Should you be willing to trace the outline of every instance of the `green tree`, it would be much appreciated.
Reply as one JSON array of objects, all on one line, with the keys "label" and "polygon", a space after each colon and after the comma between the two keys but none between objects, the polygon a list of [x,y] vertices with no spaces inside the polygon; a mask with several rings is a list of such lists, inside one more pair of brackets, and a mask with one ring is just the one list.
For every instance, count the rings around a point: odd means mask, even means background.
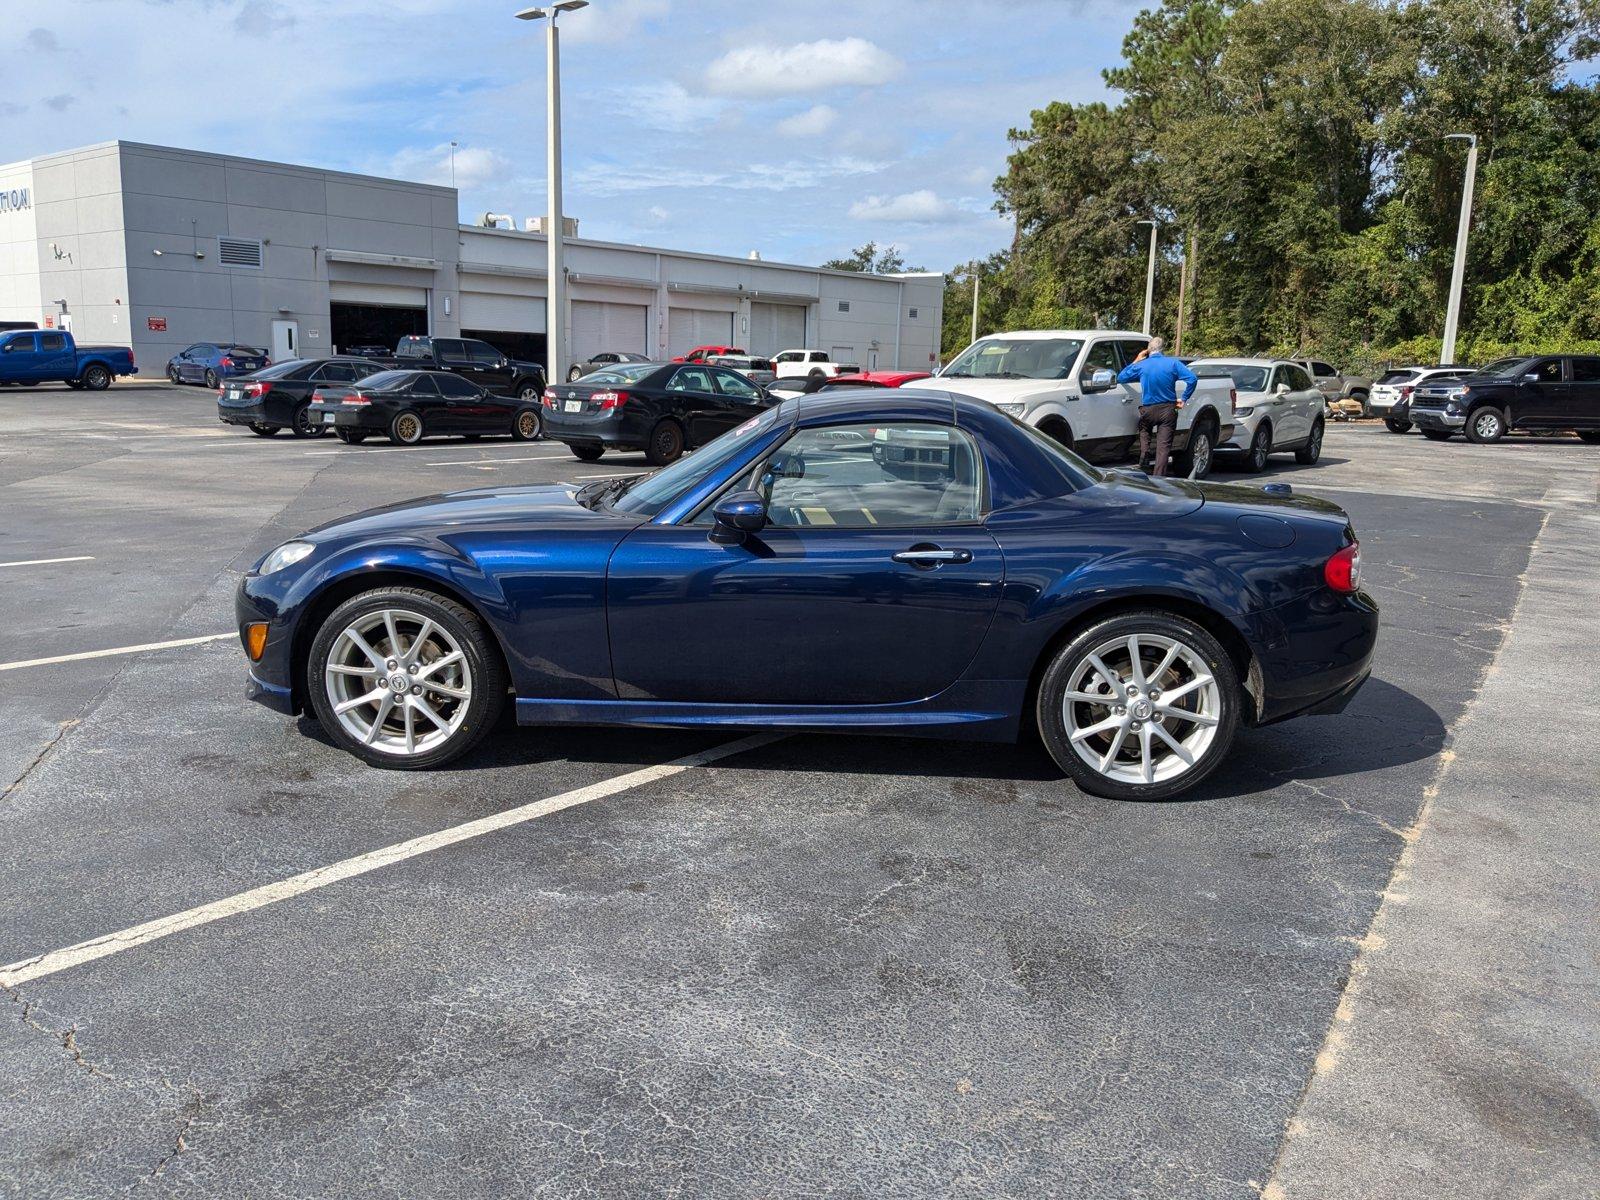
[{"label": "green tree", "polygon": [[919,271],[923,268],[909,268],[901,251],[892,244],[881,247],[874,241],[870,241],[843,258],[826,261],[822,265],[825,269],[881,274],[889,274]]}]

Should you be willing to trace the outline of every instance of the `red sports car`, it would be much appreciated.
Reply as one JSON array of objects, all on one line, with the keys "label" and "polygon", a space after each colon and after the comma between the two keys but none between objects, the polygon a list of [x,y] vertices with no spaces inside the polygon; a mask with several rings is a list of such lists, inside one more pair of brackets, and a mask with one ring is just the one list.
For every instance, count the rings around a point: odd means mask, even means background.
[{"label": "red sports car", "polygon": [[701,362],[713,357],[725,355],[744,355],[746,351],[738,347],[715,345],[705,345],[696,347],[687,354],[673,358],[672,362]]},{"label": "red sports car", "polygon": [[826,389],[849,387],[875,387],[896,388],[920,379],[931,377],[931,373],[926,371],[902,370],[887,370],[883,371],[870,371],[839,375],[827,380],[823,386]]}]

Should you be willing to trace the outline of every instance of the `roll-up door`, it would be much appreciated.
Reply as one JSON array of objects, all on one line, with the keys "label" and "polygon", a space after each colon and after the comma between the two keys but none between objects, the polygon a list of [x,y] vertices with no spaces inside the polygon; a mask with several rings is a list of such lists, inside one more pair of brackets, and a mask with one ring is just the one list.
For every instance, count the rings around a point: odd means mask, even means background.
[{"label": "roll-up door", "polygon": [[462,328],[490,329],[531,333],[545,332],[547,302],[544,297],[522,296],[480,292],[462,291],[460,299],[460,324]]},{"label": "roll-up door", "polygon": [[759,302],[751,302],[749,349],[751,354],[769,357],[786,349],[803,348],[806,344],[806,308],[802,306]]},{"label": "roll-up door", "polygon": [[700,345],[733,345],[733,312],[678,308],[672,308],[669,312],[668,332],[669,354],[674,357],[683,355]]},{"label": "roll-up door", "polygon": [[570,332],[571,356],[574,362],[583,362],[602,352],[627,352],[648,354],[648,307],[643,305],[573,300],[571,307],[572,328]]}]

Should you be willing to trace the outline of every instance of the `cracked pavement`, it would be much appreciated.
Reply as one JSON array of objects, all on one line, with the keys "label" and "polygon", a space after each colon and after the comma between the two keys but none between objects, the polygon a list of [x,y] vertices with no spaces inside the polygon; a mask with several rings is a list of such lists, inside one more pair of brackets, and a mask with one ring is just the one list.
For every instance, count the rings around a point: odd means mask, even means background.
[{"label": "cracked pavement", "polygon": [[[1597,455],[1574,442],[1522,440],[1491,450],[1334,426],[1320,468],[1273,459],[1272,474],[1348,507],[1385,617],[1374,679],[1347,712],[1244,734],[1230,764],[1184,803],[1120,806],[1077,794],[1039,749],[903,739],[796,737],[19,986],[0,1009],[0,1074],[6,1081],[0,1196],[536,1196],[1003,1195],[1236,1197],[1385,1195],[1384,1154],[1321,1174],[1305,1164],[1355,1163],[1387,1096],[1432,1095],[1393,1064],[1417,1008],[1362,1009],[1402,993],[1374,957],[1373,920],[1393,926],[1398,863],[1420,878],[1443,814],[1489,762],[1572,822],[1594,788],[1508,712],[1540,653],[1594,654],[1584,640],[1507,655],[1533,611],[1553,630],[1591,624],[1592,590],[1539,591],[1534,551],[1593,499]],[[0,962],[10,962],[726,741],[693,733],[502,729],[458,768],[427,776],[369,771],[299,725],[245,702],[237,645],[218,643],[0,676]],[[442,442],[388,454],[215,430],[209,392],[127,387],[103,394],[0,398],[1,560],[90,553],[96,560],[0,577],[0,662],[227,630],[235,572],[276,541],[329,516],[429,490],[598,474],[550,447]],[[1458,1056],[1469,1075],[1488,1062],[1537,1062],[1451,1110],[1452,1136],[1429,1144],[1427,1108],[1406,1125],[1408,1153],[1471,1153],[1470,1124],[1514,1110],[1521,1079],[1547,1115],[1592,1113],[1594,1077],[1559,1063],[1559,1044],[1593,1047],[1592,992],[1570,991],[1572,1030],[1532,1002],[1512,1010],[1551,1029]],[[1461,921],[1478,862],[1492,861],[1512,909],[1516,860],[1484,857],[1511,823],[1531,856],[1555,834],[1503,807],[1453,819]],[[1486,978],[1538,991],[1593,983],[1522,954],[1533,984],[1493,960],[1435,964],[1434,994],[1470,964],[1476,1011],[1507,1011]],[[1518,1153],[1581,1162],[1586,1126],[1574,1115],[1543,1139],[1534,1120],[1497,1144],[1483,1183],[1521,1179]],[[1550,911],[1574,893],[1525,885],[1545,940],[1581,946]],[[1573,841],[1569,872],[1592,869],[1587,842]],[[1427,945],[1441,911],[1430,907],[1411,949]]]}]

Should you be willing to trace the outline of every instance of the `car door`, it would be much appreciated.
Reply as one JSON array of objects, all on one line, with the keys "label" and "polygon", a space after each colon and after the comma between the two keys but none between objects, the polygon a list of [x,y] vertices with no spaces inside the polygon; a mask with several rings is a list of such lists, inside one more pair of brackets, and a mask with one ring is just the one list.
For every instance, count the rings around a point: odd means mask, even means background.
[{"label": "car door", "polygon": [[998,604],[1005,571],[999,547],[982,523],[983,478],[978,450],[969,435],[948,425],[909,422],[899,425],[861,424],[799,430],[747,479],[734,486],[756,485],[770,501],[768,527],[734,546],[711,541],[708,512],[680,525],[643,524],[612,555],[607,582],[607,609],[617,689],[621,698],[732,705],[849,706],[909,703],[936,695],[956,681],[975,656]]},{"label": "car door", "polygon": [[434,380],[451,415],[451,419],[463,432],[501,434],[510,432],[515,404],[510,398],[497,395],[464,378],[442,373]]},{"label": "car door", "polygon": [[409,406],[421,416],[426,434],[458,434],[464,432],[460,417],[447,406],[436,382],[437,374],[421,371],[406,389]]},{"label": "car door", "polygon": [[1290,390],[1279,409],[1279,420],[1274,439],[1274,443],[1294,443],[1308,438],[1317,415],[1324,411],[1327,399],[1312,377],[1298,364],[1288,364],[1283,368]]},{"label": "car door", "polygon": [[20,333],[10,336],[4,347],[4,377],[9,381],[28,384],[37,381],[40,356],[37,345],[39,335],[35,333]]},{"label": "car door", "polygon": [[465,341],[457,339],[434,338],[431,345],[434,364],[438,369],[451,372],[469,378],[474,378],[474,367]]},{"label": "car door", "polygon": [[[1113,339],[1100,339],[1091,342],[1082,355],[1075,378],[1078,386],[1066,392],[1066,405],[1074,446],[1080,453],[1097,460],[1122,456],[1135,435],[1140,394],[1137,385],[1127,385],[1114,381],[1125,363]],[[1091,391],[1094,372],[1108,370],[1114,379],[1108,390]]]},{"label": "car door", "polygon": [[1313,380],[1313,385],[1326,400],[1333,401],[1338,400],[1342,393],[1342,378],[1332,365],[1319,360],[1308,360],[1299,364]]},{"label": "car door", "polygon": [[494,393],[505,395],[511,392],[512,374],[507,357],[490,344],[479,341],[467,341],[465,345],[471,367],[461,375],[478,386]]},{"label": "car door", "polygon": [[722,432],[721,415],[724,399],[716,390],[711,378],[711,368],[696,364],[685,364],[677,369],[665,385],[667,414],[678,420],[685,430],[686,443],[690,448],[702,445]]},{"label": "car door", "polygon": [[201,344],[196,344],[190,346],[180,353],[177,359],[177,368],[180,381],[187,382],[193,382],[203,377],[204,367],[198,364],[197,360],[209,348]]},{"label": "car door", "polygon": [[1565,411],[1562,415],[1563,427],[1585,432],[1600,429],[1600,357],[1588,356],[1576,356],[1569,360],[1570,382],[1570,393]]},{"label": "car door", "polygon": [[1526,366],[1516,388],[1516,398],[1507,414],[1508,422],[1517,428],[1551,428],[1559,426],[1562,414],[1569,406],[1569,390],[1573,385],[1568,382],[1565,362],[1562,358],[1552,357],[1534,361]]},{"label": "car door", "polygon": [[742,376],[731,370],[723,368],[711,368],[711,375],[719,397],[719,409],[716,419],[718,427],[716,436],[759,414],[767,405],[765,395],[760,388]]},{"label": "car door", "polygon": [[62,380],[76,375],[75,357],[70,348],[68,336],[62,332],[41,332],[38,336],[39,353],[37,359],[36,376],[40,381]]}]

